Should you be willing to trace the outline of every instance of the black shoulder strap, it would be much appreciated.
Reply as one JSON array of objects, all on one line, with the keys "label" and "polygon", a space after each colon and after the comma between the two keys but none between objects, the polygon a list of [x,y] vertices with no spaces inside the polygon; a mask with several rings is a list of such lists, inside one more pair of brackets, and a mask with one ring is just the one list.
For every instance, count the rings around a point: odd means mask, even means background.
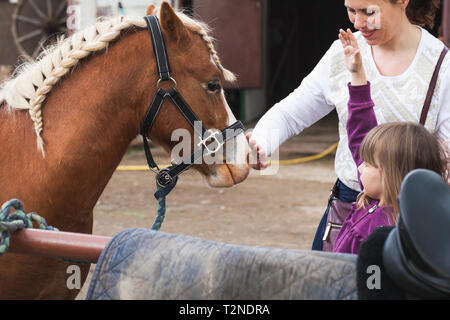
[{"label": "black shoulder strap", "polygon": [[420,123],[424,126],[425,124],[431,103],[433,96],[438,77],[441,65],[448,51],[448,49],[445,45],[444,47],[439,58],[429,86],[427,94],[422,111],[420,119]]},{"label": "black shoulder strap", "polygon": [[155,55],[157,64],[158,72],[162,81],[170,80],[170,68],[167,54],[163,36],[160,27],[159,22],[157,17],[153,15],[144,17],[151,34],[152,45],[154,50]]}]

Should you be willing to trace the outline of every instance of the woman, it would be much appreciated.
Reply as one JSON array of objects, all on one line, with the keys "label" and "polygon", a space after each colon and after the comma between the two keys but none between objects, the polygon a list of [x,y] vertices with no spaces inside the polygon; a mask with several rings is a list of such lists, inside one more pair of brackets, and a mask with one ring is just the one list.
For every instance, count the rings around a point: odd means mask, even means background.
[{"label": "woman", "polygon": [[[421,27],[427,25],[432,26],[440,0],[344,0],[350,20],[358,31],[355,36],[362,55],[367,78],[372,83],[372,97],[375,104],[375,113],[379,124],[388,122],[407,121],[419,122],[426,97],[434,70],[445,45]],[[267,167],[266,154],[270,155],[282,143],[291,137],[298,134],[336,108],[339,119],[339,133],[340,139],[335,160],[335,170],[338,180],[334,188],[335,201],[330,197],[329,206],[317,230],[312,249],[322,250],[322,239],[328,240],[325,232],[327,213],[333,207],[343,219],[361,190],[358,182],[357,171],[349,149],[346,129],[349,73],[347,71],[340,41],[336,40],[315,68],[289,96],[272,107],[259,121],[251,134],[246,135],[251,147],[258,151],[258,158],[252,162],[253,169],[262,169]],[[423,125],[443,141],[450,139],[450,53],[443,60],[426,120]],[[276,131],[280,138],[277,145],[269,137]],[[327,246],[331,251],[332,243]]]}]

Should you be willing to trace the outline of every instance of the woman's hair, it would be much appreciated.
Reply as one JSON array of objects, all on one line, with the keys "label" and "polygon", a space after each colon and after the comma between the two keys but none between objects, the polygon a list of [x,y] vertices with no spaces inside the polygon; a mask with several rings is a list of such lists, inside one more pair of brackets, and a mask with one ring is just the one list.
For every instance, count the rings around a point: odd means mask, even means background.
[{"label": "woman's hair", "polygon": [[[394,223],[396,222],[399,212],[399,208],[397,200],[402,182],[405,176],[412,170],[421,168],[431,170],[439,174],[446,182],[448,177],[447,166],[447,156],[441,144],[436,137],[429,132],[420,124],[409,122],[393,122],[380,125],[374,128],[367,134],[362,143],[360,149],[360,154],[361,160],[368,163],[372,166],[380,169],[381,174],[383,198],[387,206],[392,206]],[[370,199],[367,195],[361,192],[357,200],[358,208],[366,206]]]},{"label": "woman's hair", "polygon": [[[409,20],[412,24],[416,24],[422,26],[428,25],[430,28],[434,28],[434,20],[437,9],[440,8],[441,0],[410,0],[410,1],[406,9],[406,14]],[[390,0],[390,2],[394,4],[398,2],[398,0]]]}]

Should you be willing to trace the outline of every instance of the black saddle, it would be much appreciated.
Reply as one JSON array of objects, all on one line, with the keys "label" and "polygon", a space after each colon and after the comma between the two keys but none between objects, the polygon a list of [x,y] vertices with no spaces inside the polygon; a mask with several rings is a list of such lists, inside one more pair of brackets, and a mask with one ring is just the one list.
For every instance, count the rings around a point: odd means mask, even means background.
[{"label": "black saddle", "polygon": [[410,297],[426,299],[450,299],[450,187],[439,175],[429,170],[418,169],[409,173],[403,181],[399,197],[400,216],[396,227],[389,233],[383,247],[382,256],[383,265],[390,279]]}]

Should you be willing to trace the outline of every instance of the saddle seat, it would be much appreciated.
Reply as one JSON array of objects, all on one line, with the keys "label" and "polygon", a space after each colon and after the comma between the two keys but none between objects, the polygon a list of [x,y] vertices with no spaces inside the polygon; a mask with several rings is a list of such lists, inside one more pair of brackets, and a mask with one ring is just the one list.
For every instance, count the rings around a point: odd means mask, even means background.
[{"label": "saddle seat", "polygon": [[418,169],[409,173],[404,179],[399,196],[400,215],[397,225],[388,235],[383,247],[382,258],[386,271],[395,284],[413,298],[436,299],[450,299],[450,186],[437,174],[429,170]]}]

